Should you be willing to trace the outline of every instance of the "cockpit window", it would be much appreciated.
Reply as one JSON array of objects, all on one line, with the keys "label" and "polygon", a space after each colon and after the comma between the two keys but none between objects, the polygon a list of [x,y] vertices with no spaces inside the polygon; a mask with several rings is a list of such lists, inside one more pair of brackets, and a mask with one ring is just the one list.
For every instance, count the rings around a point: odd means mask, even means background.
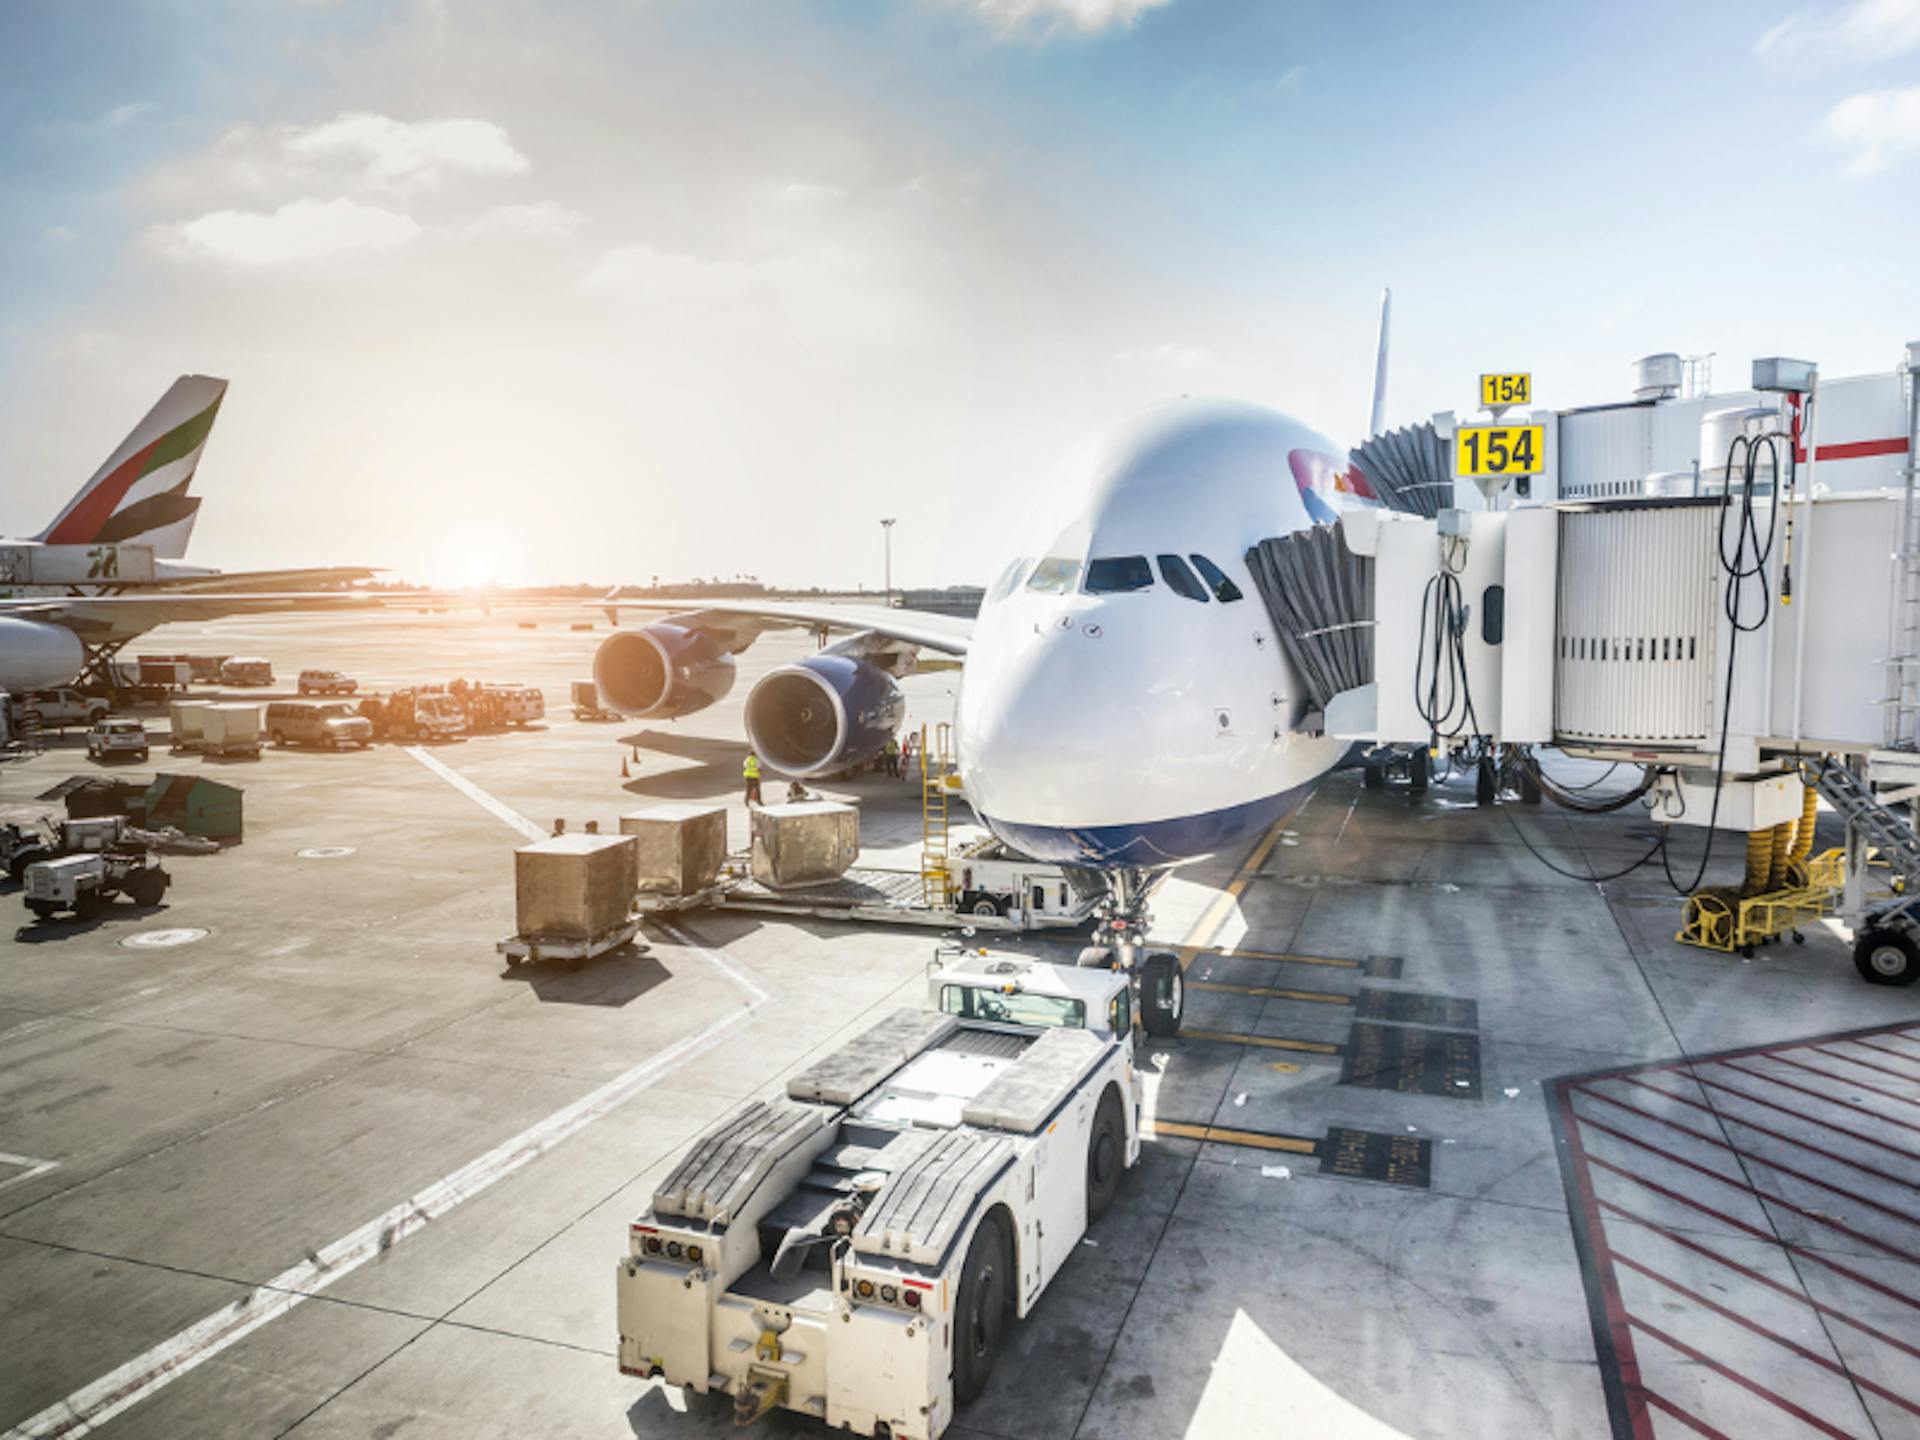
[{"label": "cockpit window", "polygon": [[1216,564],[1203,555],[1193,554],[1190,558],[1217,599],[1223,603],[1238,601],[1243,598],[1241,590]]},{"label": "cockpit window", "polygon": [[1040,561],[1027,581],[1027,589],[1045,593],[1066,593],[1073,588],[1079,576],[1080,566],[1077,560],[1060,557],[1050,557]]},{"label": "cockpit window", "polygon": [[1016,588],[1028,560],[1024,557],[1015,559],[1008,565],[987,596],[984,603],[991,604],[1004,599]]},{"label": "cockpit window", "polygon": [[1086,590],[1092,594],[1133,592],[1152,588],[1153,574],[1146,557],[1139,555],[1127,556],[1094,558],[1088,562]]},{"label": "cockpit window", "polygon": [[1157,555],[1157,561],[1162,577],[1173,591],[1181,597],[1204,604],[1208,597],[1207,592],[1185,562],[1178,555],[1170,554]]}]

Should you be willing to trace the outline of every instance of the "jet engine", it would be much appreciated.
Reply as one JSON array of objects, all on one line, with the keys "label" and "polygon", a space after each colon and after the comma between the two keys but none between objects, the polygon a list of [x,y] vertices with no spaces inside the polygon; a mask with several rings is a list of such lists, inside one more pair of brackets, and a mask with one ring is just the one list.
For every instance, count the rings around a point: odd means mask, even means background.
[{"label": "jet engine", "polygon": [[593,660],[593,676],[604,705],[625,715],[673,719],[696,713],[728,695],[735,681],[735,660],[722,643],[711,634],[667,622],[657,622],[638,629],[617,631],[600,644]]},{"label": "jet engine", "polygon": [[70,684],[86,662],[82,643],[72,631],[57,625],[18,618],[0,617],[0,689],[15,694]]},{"label": "jet engine", "polygon": [[756,753],[773,771],[803,779],[846,769],[875,757],[896,733],[905,717],[906,697],[892,676],[875,664],[845,655],[822,653],[772,670],[755,684],[745,703],[745,728]]}]

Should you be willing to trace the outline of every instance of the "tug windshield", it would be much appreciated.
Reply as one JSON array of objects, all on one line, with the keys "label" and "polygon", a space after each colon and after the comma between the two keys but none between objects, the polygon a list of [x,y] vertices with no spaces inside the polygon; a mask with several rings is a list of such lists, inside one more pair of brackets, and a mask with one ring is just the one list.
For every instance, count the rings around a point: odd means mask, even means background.
[{"label": "tug windshield", "polygon": [[949,985],[942,988],[941,1007],[944,1012],[965,1019],[1017,1024],[1040,1028],[1086,1028],[1086,1006],[1081,1000],[1005,991],[969,986]]}]

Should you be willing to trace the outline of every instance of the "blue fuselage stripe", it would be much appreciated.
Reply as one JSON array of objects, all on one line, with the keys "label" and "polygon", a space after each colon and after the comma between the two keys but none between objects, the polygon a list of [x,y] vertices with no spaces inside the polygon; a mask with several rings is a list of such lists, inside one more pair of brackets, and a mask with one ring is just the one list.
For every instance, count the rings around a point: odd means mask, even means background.
[{"label": "blue fuselage stripe", "polygon": [[1102,868],[1161,867],[1214,854],[1264,830],[1285,814],[1307,787],[1303,786],[1231,807],[1183,817],[1129,824],[1079,827],[1020,824],[982,815],[981,819],[1002,842],[1026,854],[1045,862]]}]

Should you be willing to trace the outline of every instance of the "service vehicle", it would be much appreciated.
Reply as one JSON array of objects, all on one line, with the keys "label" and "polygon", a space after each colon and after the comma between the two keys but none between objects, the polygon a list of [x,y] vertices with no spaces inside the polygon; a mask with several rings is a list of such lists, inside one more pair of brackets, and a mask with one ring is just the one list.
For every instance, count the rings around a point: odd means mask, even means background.
[{"label": "service vehicle", "polygon": [[89,759],[100,763],[114,758],[129,757],[138,762],[144,762],[149,756],[150,738],[144,724],[138,719],[109,717],[96,723],[87,733],[86,746]]},{"label": "service vehicle", "polygon": [[28,865],[53,857],[56,852],[54,839],[48,829],[10,823],[0,823],[0,866],[12,880],[21,880]]},{"label": "service vehicle", "polygon": [[502,684],[489,682],[478,686],[477,694],[490,700],[502,722],[508,725],[523,725],[544,719],[545,711],[543,692],[537,688],[513,683]]},{"label": "service vehicle", "polygon": [[265,725],[268,736],[277,747],[292,744],[338,749],[352,745],[367,748],[375,735],[371,721],[359,714],[351,703],[341,700],[289,700],[271,702],[266,706]]},{"label": "service vehicle", "polygon": [[271,685],[274,679],[271,663],[263,657],[229,657],[221,663],[219,674],[219,684],[231,686],[258,686]]},{"label": "service vehicle", "polygon": [[96,724],[110,713],[110,706],[104,698],[88,695],[75,688],[64,687],[52,690],[26,693],[12,697],[13,724],[18,725],[23,714],[29,709],[37,711],[41,726],[62,726],[74,724]]},{"label": "service vehicle", "polygon": [[573,716],[576,720],[597,722],[614,721],[621,718],[618,712],[602,707],[597,683],[591,679],[583,680],[575,679],[570,684],[570,699]]},{"label": "service vehicle", "polygon": [[357,691],[359,682],[337,670],[307,669],[300,672],[297,679],[297,690],[300,695],[352,695]]},{"label": "service vehicle", "polygon": [[[707,1131],[655,1190],[650,1208],[633,1222],[616,1277],[620,1367],[625,1374],[659,1377],[697,1393],[727,1392],[741,1422],[784,1407],[865,1436],[932,1440],[985,1388],[1007,1327],[1029,1312],[1091,1223],[1109,1207],[1139,1151],[1142,1081],[1133,1061],[1134,974],[1121,969],[1063,966],[948,947],[930,977],[927,1010],[901,1009],[790,1080],[780,1097],[752,1102]],[[1164,973],[1174,957],[1162,953],[1140,967],[1139,1002],[1157,1032],[1178,1025],[1179,989]]]},{"label": "service vehicle", "polygon": [[27,908],[43,921],[63,910],[71,910],[81,919],[92,918],[116,897],[124,894],[137,905],[150,906],[160,903],[170,883],[170,874],[143,849],[123,848],[98,853],[69,855],[34,863],[25,870],[24,898]]},{"label": "service vehicle", "polygon": [[140,686],[169,690],[186,688],[193,678],[192,666],[185,656],[165,656],[141,655],[136,657],[132,672],[133,682]]},{"label": "service vehicle", "polygon": [[397,690],[386,696],[368,696],[360,702],[359,713],[371,722],[376,737],[399,739],[441,739],[460,734],[468,727],[465,709],[452,694],[410,689]]}]

